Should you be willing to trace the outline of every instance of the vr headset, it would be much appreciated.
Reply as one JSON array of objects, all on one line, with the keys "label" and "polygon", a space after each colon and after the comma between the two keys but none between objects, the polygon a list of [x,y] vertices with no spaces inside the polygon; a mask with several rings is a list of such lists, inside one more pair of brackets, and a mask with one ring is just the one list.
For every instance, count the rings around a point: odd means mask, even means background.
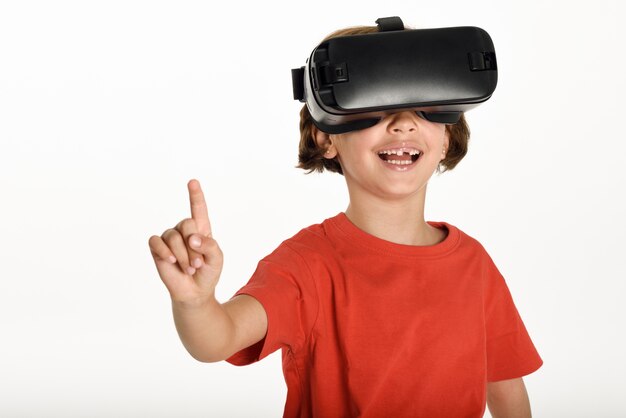
[{"label": "vr headset", "polygon": [[496,55],[492,41],[487,32],[477,27],[457,27],[405,30],[401,19],[397,16],[376,19],[379,32],[369,34],[342,36],[322,42],[313,51],[303,67],[292,69],[292,78],[294,99],[306,104],[315,125],[322,131],[332,135],[372,127],[388,114],[403,110],[415,111],[420,117],[433,122],[451,124],[458,122],[462,113],[477,106],[490,98],[495,89],[497,81]]}]

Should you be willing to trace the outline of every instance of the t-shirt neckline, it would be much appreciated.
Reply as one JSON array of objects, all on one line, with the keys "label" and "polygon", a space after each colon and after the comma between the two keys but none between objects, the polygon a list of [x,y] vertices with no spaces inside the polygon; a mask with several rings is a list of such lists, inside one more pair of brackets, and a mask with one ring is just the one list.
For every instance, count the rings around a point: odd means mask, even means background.
[{"label": "t-shirt neckline", "polygon": [[343,211],[329,219],[331,225],[333,225],[343,238],[352,243],[357,244],[369,250],[390,255],[395,255],[407,257],[437,257],[446,255],[454,250],[458,245],[460,238],[460,231],[455,226],[443,221],[425,221],[432,226],[441,229],[447,229],[448,233],[445,239],[437,244],[424,246],[400,244],[384,240],[368,233],[362,230],[352,223]]}]

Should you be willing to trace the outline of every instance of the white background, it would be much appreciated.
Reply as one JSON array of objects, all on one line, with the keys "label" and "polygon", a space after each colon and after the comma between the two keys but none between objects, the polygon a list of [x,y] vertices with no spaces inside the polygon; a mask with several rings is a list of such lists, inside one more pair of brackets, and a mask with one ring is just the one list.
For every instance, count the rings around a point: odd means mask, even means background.
[{"label": "white background", "polygon": [[345,210],[348,201],[343,177],[330,173],[308,175],[296,168],[300,103],[292,99],[290,70],[303,65],[311,50],[331,31],[347,26],[372,25],[378,17],[398,15],[412,27],[480,26],[494,39],[499,69],[498,87],[489,101],[466,114],[472,133],[469,153],[454,171],[430,178],[425,219],[452,223],[484,244],[507,281],[519,311],[545,364],[525,379],[535,417],[624,417],[626,406],[623,402],[625,287],[624,117],[625,9],[618,1],[573,2],[569,1],[511,2],[457,0],[444,2],[315,1],[311,3],[138,1],[1,1],[0,12],[0,416],[7,417],[249,417],[281,417],[286,394],[279,351],[253,366],[197,363],[184,349],[173,325],[169,294],[158,276],[147,241],[190,215],[186,182],[195,177],[203,186],[215,235],[225,254],[225,265],[216,294],[223,303],[247,282],[259,259],[302,228]]}]

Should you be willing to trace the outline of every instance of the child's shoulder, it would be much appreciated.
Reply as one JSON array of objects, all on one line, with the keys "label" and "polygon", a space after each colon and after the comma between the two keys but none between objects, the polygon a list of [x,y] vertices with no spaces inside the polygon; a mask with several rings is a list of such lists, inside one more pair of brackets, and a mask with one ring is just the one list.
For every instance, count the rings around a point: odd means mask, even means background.
[{"label": "child's shoulder", "polygon": [[463,252],[463,250],[472,252],[483,256],[488,254],[486,249],[478,238],[472,233],[471,234],[467,232],[463,229],[455,224],[443,221],[438,222],[438,224],[444,224],[450,229],[454,229],[458,233],[459,239],[459,250]]},{"label": "child's shoulder", "polygon": [[261,261],[269,262],[274,264],[287,265],[298,267],[314,265],[322,262],[330,256],[334,251],[333,246],[327,232],[325,222],[329,220],[327,219],[322,222],[313,224],[301,229],[289,238],[285,239],[270,253],[265,256]]},{"label": "child's shoulder", "polygon": [[457,226],[453,226],[459,231],[459,233],[464,241],[469,245],[478,247],[483,248],[482,244],[481,243],[474,235],[469,233]]},{"label": "child's shoulder", "polygon": [[470,254],[474,258],[477,260],[480,260],[491,270],[497,269],[494,259],[492,257],[490,252],[484,244],[473,234],[468,233],[463,231],[459,229],[459,230],[463,244],[462,248],[464,248],[466,253]]},{"label": "child's shoulder", "polygon": [[301,229],[292,236],[283,241],[281,245],[287,246],[299,252],[319,252],[330,245],[329,229],[329,225],[339,215],[335,215],[320,222],[312,224]]}]

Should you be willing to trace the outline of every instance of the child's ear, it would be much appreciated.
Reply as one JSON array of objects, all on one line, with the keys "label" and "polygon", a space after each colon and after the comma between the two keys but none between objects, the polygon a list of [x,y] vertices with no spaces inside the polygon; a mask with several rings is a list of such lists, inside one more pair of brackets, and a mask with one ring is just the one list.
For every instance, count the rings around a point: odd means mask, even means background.
[{"label": "child's ear", "polygon": [[331,135],[324,132],[320,130],[314,125],[312,125],[311,133],[317,145],[320,149],[324,150],[324,158],[334,158],[337,154],[336,150],[332,142]]},{"label": "child's ear", "polygon": [[329,136],[330,138],[330,135],[320,130],[314,125],[312,125],[311,129],[313,138],[315,139],[317,146],[321,148],[325,148],[329,146],[331,142]]}]

